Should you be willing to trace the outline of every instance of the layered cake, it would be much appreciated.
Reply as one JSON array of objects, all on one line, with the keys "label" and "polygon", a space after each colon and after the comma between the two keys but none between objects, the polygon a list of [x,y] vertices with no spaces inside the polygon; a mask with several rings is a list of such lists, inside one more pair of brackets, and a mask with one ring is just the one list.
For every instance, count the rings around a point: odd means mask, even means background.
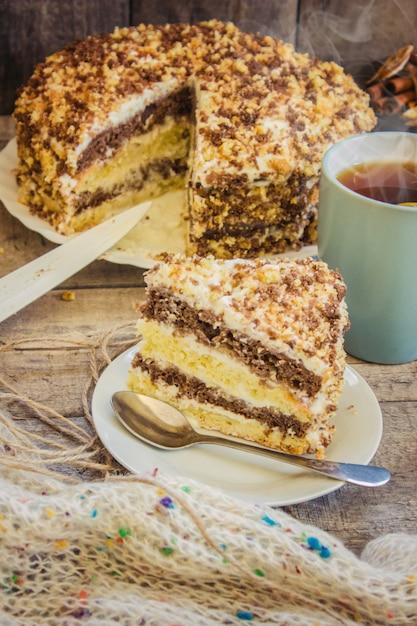
[{"label": "layered cake", "polygon": [[217,259],[209,257],[171,255],[146,274],[146,300],[137,304],[140,313],[137,329],[140,341],[129,371],[128,384],[131,389],[167,401],[182,411],[194,426],[210,429],[295,454],[311,453],[321,458],[331,440],[334,427],[332,421],[343,386],[345,365],[344,334],[349,325],[345,300],[345,286],[340,276],[323,262],[308,258],[303,260]]},{"label": "layered cake", "polygon": [[295,52],[292,46],[272,37],[245,34],[232,24],[214,20],[194,25],[178,24],[124,28],[75,42],[38,65],[16,101],[15,114],[19,163],[17,173],[20,200],[65,235],[88,227],[133,204],[179,186],[188,194],[187,253],[210,254],[220,258],[251,257],[300,247],[316,240],[318,184],[322,154],[330,144],[349,135],[370,130],[376,122],[368,97],[338,65]]}]

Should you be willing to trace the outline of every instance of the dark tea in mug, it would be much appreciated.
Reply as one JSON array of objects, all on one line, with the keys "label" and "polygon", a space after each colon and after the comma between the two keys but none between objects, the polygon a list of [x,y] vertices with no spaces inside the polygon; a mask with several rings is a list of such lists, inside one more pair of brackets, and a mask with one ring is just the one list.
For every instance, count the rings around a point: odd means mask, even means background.
[{"label": "dark tea in mug", "polygon": [[359,194],[381,202],[393,204],[407,204],[405,203],[417,204],[417,162],[409,162],[373,161],[362,163],[346,169],[337,175],[337,179],[345,186]]},{"label": "dark tea in mug", "polygon": [[[388,364],[396,364],[417,360],[417,203],[417,133],[390,131],[357,134],[334,144],[325,152],[322,162],[318,217],[318,256],[333,269],[338,269],[346,285],[346,301],[351,325],[345,336],[345,349],[347,353],[366,361]],[[360,193],[364,192],[375,198],[382,198],[386,201],[371,199]],[[355,174],[363,174],[364,169],[366,174],[358,180]],[[365,163],[365,167],[357,165]]]}]

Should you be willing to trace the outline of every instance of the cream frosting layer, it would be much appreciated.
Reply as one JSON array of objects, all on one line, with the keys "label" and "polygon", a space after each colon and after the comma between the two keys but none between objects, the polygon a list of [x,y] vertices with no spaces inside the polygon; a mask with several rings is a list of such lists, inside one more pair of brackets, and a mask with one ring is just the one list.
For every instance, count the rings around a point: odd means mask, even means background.
[{"label": "cream frosting layer", "polygon": [[228,395],[245,401],[249,406],[278,408],[286,414],[295,416],[301,421],[313,420],[316,413],[320,414],[326,410],[326,397],[324,393],[312,399],[298,393],[295,389],[290,390],[283,384],[273,384],[264,382],[242,362],[221,350],[214,349],[201,343],[191,334],[175,333],[173,327],[153,321],[139,320],[137,324],[137,334],[142,337],[138,348],[143,358],[149,358],[164,366],[173,365],[189,376],[194,376],[203,381],[206,386],[215,388]]},{"label": "cream frosting layer", "polygon": [[278,428],[273,428],[257,420],[242,416],[213,404],[198,402],[195,398],[178,395],[178,388],[173,384],[169,385],[161,382],[153,382],[147,372],[136,368],[130,370],[128,376],[128,386],[135,391],[165,400],[180,410],[192,424],[195,428],[215,430],[227,435],[242,438],[269,447],[284,450],[294,454],[312,453],[321,458],[324,454],[324,450],[331,439],[334,428],[330,424],[324,423],[319,426],[310,426],[303,437],[299,437],[290,429],[283,431]]}]

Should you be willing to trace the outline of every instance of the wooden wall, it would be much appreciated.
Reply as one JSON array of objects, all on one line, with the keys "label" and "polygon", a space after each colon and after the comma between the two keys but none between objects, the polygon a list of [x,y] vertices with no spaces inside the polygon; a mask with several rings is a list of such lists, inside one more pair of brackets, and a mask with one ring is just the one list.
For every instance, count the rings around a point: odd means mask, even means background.
[{"label": "wooden wall", "polygon": [[183,21],[193,22],[213,18],[233,21],[245,31],[276,35],[295,44],[298,49],[314,54],[323,59],[333,59],[342,64],[361,83],[369,76],[375,62],[380,61],[403,45],[410,43],[417,45],[417,0],[294,0],[58,0],[0,0],[0,116],[12,113],[16,88],[29,77],[35,64],[76,38],[104,31],[112,31],[114,27],[141,23],[159,23]]}]

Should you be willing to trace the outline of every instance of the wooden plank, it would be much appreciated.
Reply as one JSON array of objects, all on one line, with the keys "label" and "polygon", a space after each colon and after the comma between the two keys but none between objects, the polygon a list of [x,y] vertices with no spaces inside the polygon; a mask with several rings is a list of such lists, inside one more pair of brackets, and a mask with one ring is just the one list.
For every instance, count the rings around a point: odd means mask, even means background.
[{"label": "wooden plank", "polygon": [[[414,495],[416,478],[414,457],[417,444],[417,437],[414,426],[417,404],[414,400],[410,402],[405,400],[401,403],[384,401],[380,403],[384,421],[384,432],[381,444],[373,462],[387,467],[392,473],[391,481],[385,486],[373,489],[358,488],[352,485],[346,485],[339,491],[319,499],[287,508],[288,512],[304,522],[316,525],[330,532],[345,542],[349,548],[359,553],[368,541],[388,532],[402,532],[414,534],[417,515],[417,500]],[[389,384],[395,384],[395,376],[388,376]]]},{"label": "wooden plank", "polygon": [[[47,240],[42,236],[28,229],[15,218],[9,214],[0,201],[0,218],[2,226],[0,233],[0,277],[10,272],[53,249],[57,245]],[[127,287],[143,286],[143,270],[134,266],[111,263],[103,260],[97,260],[64,282],[59,288],[64,289],[71,289],[94,288],[102,285],[109,284]]]},{"label": "wooden plank", "polygon": [[78,37],[83,38],[90,34],[113,30],[116,25],[128,25],[130,15],[129,0],[120,0],[116,2],[109,0],[67,0],[63,3],[52,0],[3,0],[0,5],[0,115],[10,114],[12,112],[16,89],[29,78],[36,63],[43,61],[46,56],[60,49]]},{"label": "wooden plank", "polygon": [[62,337],[86,335],[91,336],[122,324],[133,323],[137,316],[134,307],[135,301],[143,298],[143,288],[137,287],[117,287],[109,281],[109,288],[90,287],[75,290],[75,300],[67,301],[61,299],[62,289],[57,289],[46,294],[0,324],[0,337],[3,344],[16,339],[31,337]]},{"label": "wooden plank", "polygon": [[9,140],[15,135],[15,131],[14,122],[12,117],[7,115],[1,116],[0,114],[0,150],[2,150]]},{"label": "wooden plank", "polygon": [[361,85],[373,74],[374,67],[405,44],[417,44],[417,3],[413,0],[398,0],[391,2],[384,0],[376,0],[365,2],[361,0],[351,0],[347,3],[336,0],[299,0],[299,30],[297,38],[297,48],[315,55],[322,59],[333,60],[344,66],[346,70],[352,74]]}]

